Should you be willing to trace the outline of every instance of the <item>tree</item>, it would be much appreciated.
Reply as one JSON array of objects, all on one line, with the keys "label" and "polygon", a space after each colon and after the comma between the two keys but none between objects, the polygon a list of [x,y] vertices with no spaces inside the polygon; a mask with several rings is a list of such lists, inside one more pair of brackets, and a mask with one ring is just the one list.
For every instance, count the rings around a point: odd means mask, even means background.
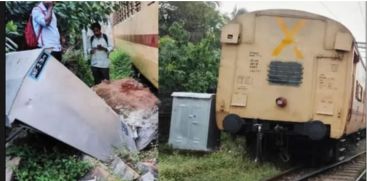
[{"label": "tree", "polygon": [[196,2],[160,2],[160,20],[159,24],[160,32],[160,47],[159,60],[160,88],[161,92],[183,91],[206,92],[211,89],[215,88],[218,74],[218,68],[220,56],[220,29],[229,18],[220,14],[216,9],[218,3]]},{"label": "tree", "polygon": [[159,17],[159,28],[160,36],[167,35],[169,27],[175,22],[179,22],[183,24],[183,28],[189,33],[189,40],[193,42],[197,42],[207,34],[214,33],[219,36],[221,28],[228,18],[222,16],[216,8],[218,7],[219,3],[215,2],[160,2]]},{"label": "tree", "polygon": [[[97,21],[100,22],[107,22],[108,18],[107,16],[113,12],[111,11],[118,9],[121,5],[120,3],[110,2],[100,2],[96,1],[92,2],[91,1],[77,2],[68,2],[58,1],[55,5],[54,9],[56,15],[58,19],[58,27],[61,35],[67,39],[68,44],[73,45],[78,47],[80,45],[81,33],[81,29],[86,28],[92,23]],[[37,2],[11,1],[6,1],[6,13],[5,20],[6,22],[13,21],[17,28],[17,35],[13,34],[5,34],[10,38],[14,40],[20,46],[20,50],[24,48],[23,39],[24,41],[23,33],[24,27],[28,19],[33,7],[35,6]]]}]

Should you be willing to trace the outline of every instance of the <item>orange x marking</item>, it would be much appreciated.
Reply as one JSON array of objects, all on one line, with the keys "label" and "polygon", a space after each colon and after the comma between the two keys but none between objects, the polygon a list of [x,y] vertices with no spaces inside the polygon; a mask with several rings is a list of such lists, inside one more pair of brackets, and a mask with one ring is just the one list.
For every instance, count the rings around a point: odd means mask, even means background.
[{"label": "orange x marking", "polygon": [[286,46],[293,44],[294,44],[294,52],[297,58],[299,59],[303,59],[303,55],[302,53],[297,46],[294,41],[294,36],[297,32],[301,31],[300,30],[304,25],[304,20],[300,20],[295,23],[288,31],[288,29],[286,24],[282,18],[277,18],[277,22],[280,28],[284,35],[284,37],[277,47],[274,49],[272,55],[274,56],[278,56]]}]

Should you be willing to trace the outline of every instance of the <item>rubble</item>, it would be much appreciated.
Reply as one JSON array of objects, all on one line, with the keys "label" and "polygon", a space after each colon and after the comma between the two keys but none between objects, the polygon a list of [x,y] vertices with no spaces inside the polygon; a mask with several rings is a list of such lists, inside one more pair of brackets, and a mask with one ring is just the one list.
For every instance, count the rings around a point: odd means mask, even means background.
[{"label": "rubble", "polygon": [[121,179],[126,180],[134,180],[138,178],[139,178],[139,174],[136,172],[119,158],[117,156],[113,161],[111,165],[111,170],[112,168],[113,173],[120,177]]},{"label": "rubble", "polygon": [[94,165],[94,168],[88,172],[85,176],[78,180],[81,181],[101,181],[99,180],[108,181],[113,181],[120,180],[120,179],[112,174],[111,171],[106,165],[90,156],[86,155],[84,155],[82,159],[82,160],[87,162],[92,165]]},{"label": "rubble", "polygon": [[[119,114],[121,121],[129,127],[132,133],[137,149],[141,150],[145,148],[154,140],[158,137],[158,107],[159,101],[157,97],[150,92],[149,88],[144,87],[142,84],[131,78],[111,81],[105,81],[97,85],[92,88],[109,106]],[[154,161],[145,160],[137,163],[138,164],[130,163],[126,163],[120,158],[116,156],[111,163],[103,163],[88,156],[85,155],[83,159],[93,163],[97,163],[95,168],[85,177],[83,181],[87,181],[89,179],[90,181],[97,180],[109,180],[111,174],[123,180],[135,180],[150,181],[157,180],[158,172]]]},{"label": "rubble", "polygon": [[15,157],[11,159],[9,158],[11,157],[6,157],[6,179],[4,180],[8,181],[12,181],[13,179],[14,170],[17,168],[21,160],[21,158],[19,157]]},{"label": "rubble", "polygon": [[141,150],[148,146],[150,142],[158,137],[158,110],[146,111],[142,110],[138,110],[136,111],[130,112],[128,116],[127,117],[122,115],[120,116],[122,120],[128,124],[132,129],[135,134],[135,138],[136,144],[138,150]]},{"label": "rubble", "polygon": [[154,175],[150,172],[148,172],[142,176],[139,180],[140,181],[153,181],[158,179],[155,179]]},{"label": "rubble", "polygon": [[143,162],[138,162],[136,165],[136,166],[140,173],[144,174],[149,172],[153,174],[155,176],[157,176],[158,170],[156,166],[155,162],[150,162],[147,161]]},{"label": "rubble", "polygon": [[136,144],[138,150],[141,150],[148,146],[151,141],[157,138],[158,134],[158,108],[159,100],[154,94],[150,92],[149,88],[144,87],[143,85],[135,80],[130,78],[125,79],[110,81],[105,81],[97,85],[92,88],[100,97],[104,99],[107,104],[117,112],[120,116],[121,121],[128,124],[132,129]]}]

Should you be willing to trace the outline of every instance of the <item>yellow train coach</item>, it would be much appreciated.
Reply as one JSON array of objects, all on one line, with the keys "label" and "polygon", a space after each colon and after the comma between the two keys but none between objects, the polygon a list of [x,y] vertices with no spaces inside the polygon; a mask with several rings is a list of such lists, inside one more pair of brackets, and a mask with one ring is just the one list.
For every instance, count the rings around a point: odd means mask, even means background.
[{"label": "yellow train coach", "polygon": [[[284,143],[280,146],[291,146],[286,144],[291,138],[302,138],[325,145],[325,140],[334,143],[343,142],[346,136],[365,130],[365,92],[366,66],[360,57],[354,37],[348,29],[337,21],[318,15],[302,11],[288,10],[264,10],[241,15],[222,28],[221,39],[222,47],[216,101],[216,112],[217,126],[221,129],[235,134],[242,133],[249,135],[254,134],[254,139],[261,142],[263,135],[269,135],[274,139],[280,136],[283,140],[274,143]],[[336,152],[330,146],[326,152]],[[278,135],[292,135],[285,138]]]},{"label": "yellow train coach", "polygon": [[135,71],[145,79],[155,88],[158,89],[158,43],[159,39],[158,30],[158,10],[159,6],[157,1],[132,1],[128,2],[118,2],[124,5],[112,15],[114,40],[117,47],[121,49],[129,55],[132,59],[133,67]]}]

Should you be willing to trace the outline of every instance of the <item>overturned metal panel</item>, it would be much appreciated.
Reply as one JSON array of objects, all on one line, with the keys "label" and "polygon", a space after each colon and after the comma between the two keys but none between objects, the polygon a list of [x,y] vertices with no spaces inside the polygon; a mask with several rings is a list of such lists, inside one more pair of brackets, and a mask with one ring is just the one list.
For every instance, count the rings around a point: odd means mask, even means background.
[{"label": "overturned metal panel", "polygon": [[[36,60],[42,52],[42,48],[37,50],[8,53],[6,56],[6,111],[6,115],[8,116],[9,113],[15,98],[20,88],[24,78],[30,69],[34,62],[35,61],[25,61],[28,59],[32,60]],[[9,121],[7,117],[6,126],[10,126],[11,122]]]},{"label": "overturned metal panel", "polygon": [[[7,118],[10,125],[14,120],[18,120],[40,131],[76,148],[101,160],[108,160],[112,154],[115,148],[125,148],[131,151],[137,151],[135,143],[132,137],[131,129],[124,123],[120,121],[119,117],[102,99],[71,72],[55,59],[46,52],[38,50],[34,50],[27,53],[22,52],[9,54],[6,57],[6,77],[7,87],[6,98],[7,102],[6,109]],[[17,72],[14,70],[22,70],[22,72]],[[16,64],[12,61],[20,61]]]}]

